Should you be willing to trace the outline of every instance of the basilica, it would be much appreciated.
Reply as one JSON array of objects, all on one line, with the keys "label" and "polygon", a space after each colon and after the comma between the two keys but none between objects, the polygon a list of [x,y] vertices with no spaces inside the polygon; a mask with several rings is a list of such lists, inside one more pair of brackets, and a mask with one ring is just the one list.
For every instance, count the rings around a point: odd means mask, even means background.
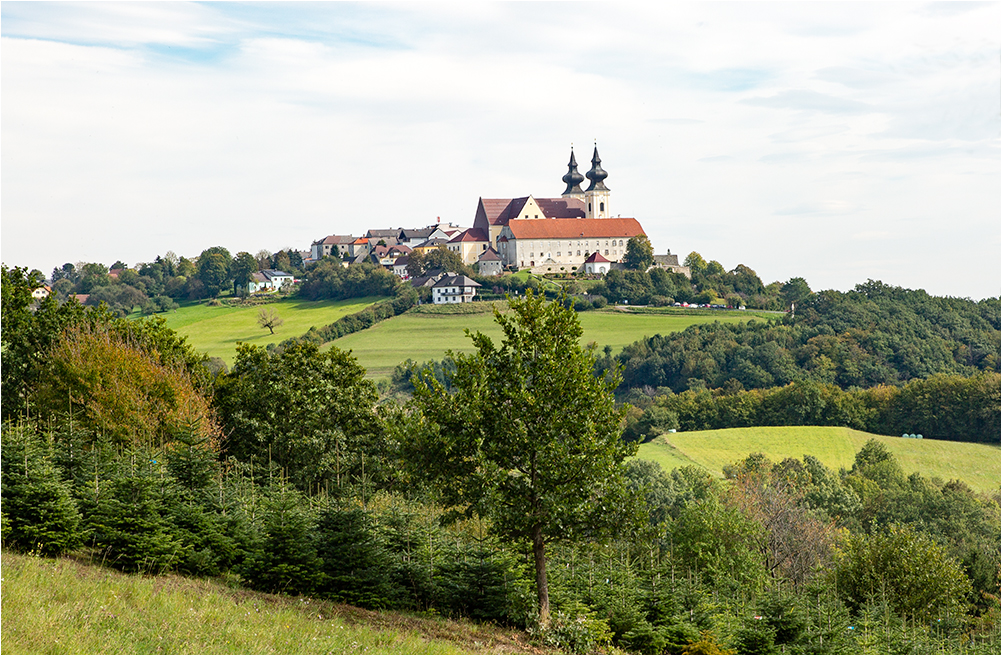
[{"label": "basilica", "polygon": [[[567,186],[559,198],[539,198],[532,196],[513,198],[479,198],[472,228],[452,238],[447,245],[449,249],[458,252],[467,264],[488,260],[498,260],[503,268],[528,269],[540,274],[582,271],[606,272],[611,264],[623,260],[629,238],[645,234],[639,222],[633,218],[612,217],[610,209],[610,191],[605,183],[608,173],[602,169],[597,147],[592,158],[592,167],[584,176],[580,173],[572,150],[567,172],[562,179]],[[590,184],[584,191],[580,186],[587,178]]]}]

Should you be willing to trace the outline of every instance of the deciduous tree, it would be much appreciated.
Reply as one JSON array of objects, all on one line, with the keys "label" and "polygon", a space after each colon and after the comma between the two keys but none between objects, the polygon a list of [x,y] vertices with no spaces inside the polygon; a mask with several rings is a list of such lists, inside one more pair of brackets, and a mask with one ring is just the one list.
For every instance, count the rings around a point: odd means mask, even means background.
[{"label": "deciduous tree", "polygon": [[270,334],[274,334],[274,329],[282,325],[284,322],[273,309],[267,308],[262,308],[259,313],[257,321],[259,326],[263,328],[269,328]]},{"label": "deciduous tree", "polygon": [[597,377],[593,372],[595,350],[580,346],[581,329],[575,312],[559,302],[549,303],[527,291],[525,300],[509,302],[512,313],[494,313],[504,335],[500,348],[482,333],[471,335],[477,353],[449,356],[456,368],[449,389],[429,376],[416,376],[414,402],[418,417],[401,435],[411,461],[421,474],[437,484],[445,505],[490,518],[492,531],[509,538],[531,542],[534,557],[540,625],[548,626],[550,611],[546,554],[547,542],[585,532],[598,532],[605,526],[637,521],[626,499],[621,462],[637,448],[621,440],[620,413],[614,406],[613,392],[620,378],[616,372]]},{"label": "deciduous tree", "polygon": [[639,235],[629,239],[626,248],[626,253],[624,257],[624,264],[628,269],[646,270],[653,262],[653,248],[647,236],[643,235]]}]

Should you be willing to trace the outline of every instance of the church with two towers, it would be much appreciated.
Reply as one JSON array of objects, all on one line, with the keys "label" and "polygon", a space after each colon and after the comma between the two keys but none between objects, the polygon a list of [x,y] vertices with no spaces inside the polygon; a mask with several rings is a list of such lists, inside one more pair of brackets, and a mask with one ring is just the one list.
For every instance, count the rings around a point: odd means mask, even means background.
[{"label": "church with two towers", "polygon": [[[606,273],[612,264],[623,260],[629,238],[645,234],[639,222],[633,218],[612,217],[610,210],[610,191],[605,182],[608,174],[601,166],[597,146],[592,157],[592,168],[583,176],[580,172],[572,149],[567,172],[562,179],[566,186],[560,197],[479,198],[472,228],[451,240],[447,247],[460,253],[465,261],[478,254],[477,262],[487,258],[500,260],[501,266],[522,269],[528,268],[538,274],[580,271],[591,273]],[[581,186],[587,178],[589,185],[584,191]]]}]

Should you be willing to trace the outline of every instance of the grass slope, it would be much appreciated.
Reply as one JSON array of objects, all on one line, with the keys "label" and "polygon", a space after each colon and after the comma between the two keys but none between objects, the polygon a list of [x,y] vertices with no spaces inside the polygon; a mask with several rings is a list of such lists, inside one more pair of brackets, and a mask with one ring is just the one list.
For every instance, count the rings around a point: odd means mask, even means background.
[{"label": "grass slope", "polygon": [[[366,369],[370,378],[387,378],[395,366],[408,358],[418,362],[441,359],[447,350],[465,353],[472,352],[471,340],[464,335],[464,328],[474,332],[479,331],[489,336],[497,343],[502,339],[502,334],[490,311],[491,303],[480,304],[484,311],[479,314],[450,314],[410,312],[385,321],[367,330],[340,338],[332,343],[342,349],[351,350],[353,354]],[[644,314],[611,310],[580,313],[579,317],[583,330],[583,343],[594,341],[600,346],[610,345],[615,353],[625,346],[646,336],[680,331],[692,325],[720,321],[726,323],[737,323],[758,319],[755,315],[738,312],[709,312],[702,314],[671,312]]]},{"label": "grass slope", "polygon": [[450,654],[538,652],[521,632],[424,616],[374,612],[313,599],[271,595],[231,588],[211,581],[171,576],[144,577],[129,575],[68,559],[46,559],[6,552],[2,552],[2,618],[3,654]]},{"label": "grass slope", "polygon": [[883,436],[839,427],[754,427],[665,434],[640,446],[637,457],[659,462],[666,471],[685,465],[698,465],[718,476],[723,476],[722,468],[758,451],[776,462],[786,457],[800,458],[807,454],[817,457],[826,466],[835,470],[851,467],[856,453],[871,437],[883,442],[896,457],[906,473],[918,472],[927,477],[937,477],[943,480],[960,479],[977,491],[989,492],[1001,490],[1001,448],[992,445]]},{"label": "grass slope", "polygon": [[[185,336],[194,348],[220,358],[232,365],[238,341],[263,346],[303,335],[312,327],[318,327],[333,323],[341,317],[358,312],[381,299],[381,297],[367,297],[342,301],[308,301],[296,299],[285,299],[262,306],[210,306],[200,302],[186,304],[176,311],[162,314],[168,327]],[[273,334],[257,325],[257,318],[261,308],[273,309],[284,322]]]}]

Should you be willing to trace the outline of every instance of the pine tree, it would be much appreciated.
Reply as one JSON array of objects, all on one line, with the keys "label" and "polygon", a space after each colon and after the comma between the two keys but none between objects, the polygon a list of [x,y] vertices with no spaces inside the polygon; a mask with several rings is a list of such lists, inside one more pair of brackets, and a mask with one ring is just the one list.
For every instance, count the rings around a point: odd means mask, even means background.
[{"label": "pine tree", "polygon": [[298,594],[313,593],[322,583],[322,561],[317,557],[315,526],[305,502],[294,490],[283,488],[275,493],[266,504],[257,541],[242,566],[242,575],[253,588],[266,592]]},{"label": "pine tree", "polygon": [[141,473],[137,475],[123,474],[106,483],[100,491],[92,515],[86,520],[92,535],[92,544],[102,550],[108,563],[125,571],[157,573],[169,570],[176,562],[182,546],[178,540],[172,535],[168,524],[161,515],[161,504],[156,480]]},{"label": "pine tree", "polygon": [[20,428],[3,431],[2,458],[2,478],[0,484],[3,506],[3,545],[22,551],[31,551],[46,556],[59,556],[82,545],[81,517],[67,484],[60,480],[58,473],[42,449],[39,436]]},{"label": "pine tree", "polygon": [[374,525],[369,515],[362,508],[329,508],[322,513],[318,523],[318,555],[323,563],[324,581],[324,592],[328,597],[358,606],[374,609],[391,608],[400,596],[391,582],[391,558],[378,539]]}]

